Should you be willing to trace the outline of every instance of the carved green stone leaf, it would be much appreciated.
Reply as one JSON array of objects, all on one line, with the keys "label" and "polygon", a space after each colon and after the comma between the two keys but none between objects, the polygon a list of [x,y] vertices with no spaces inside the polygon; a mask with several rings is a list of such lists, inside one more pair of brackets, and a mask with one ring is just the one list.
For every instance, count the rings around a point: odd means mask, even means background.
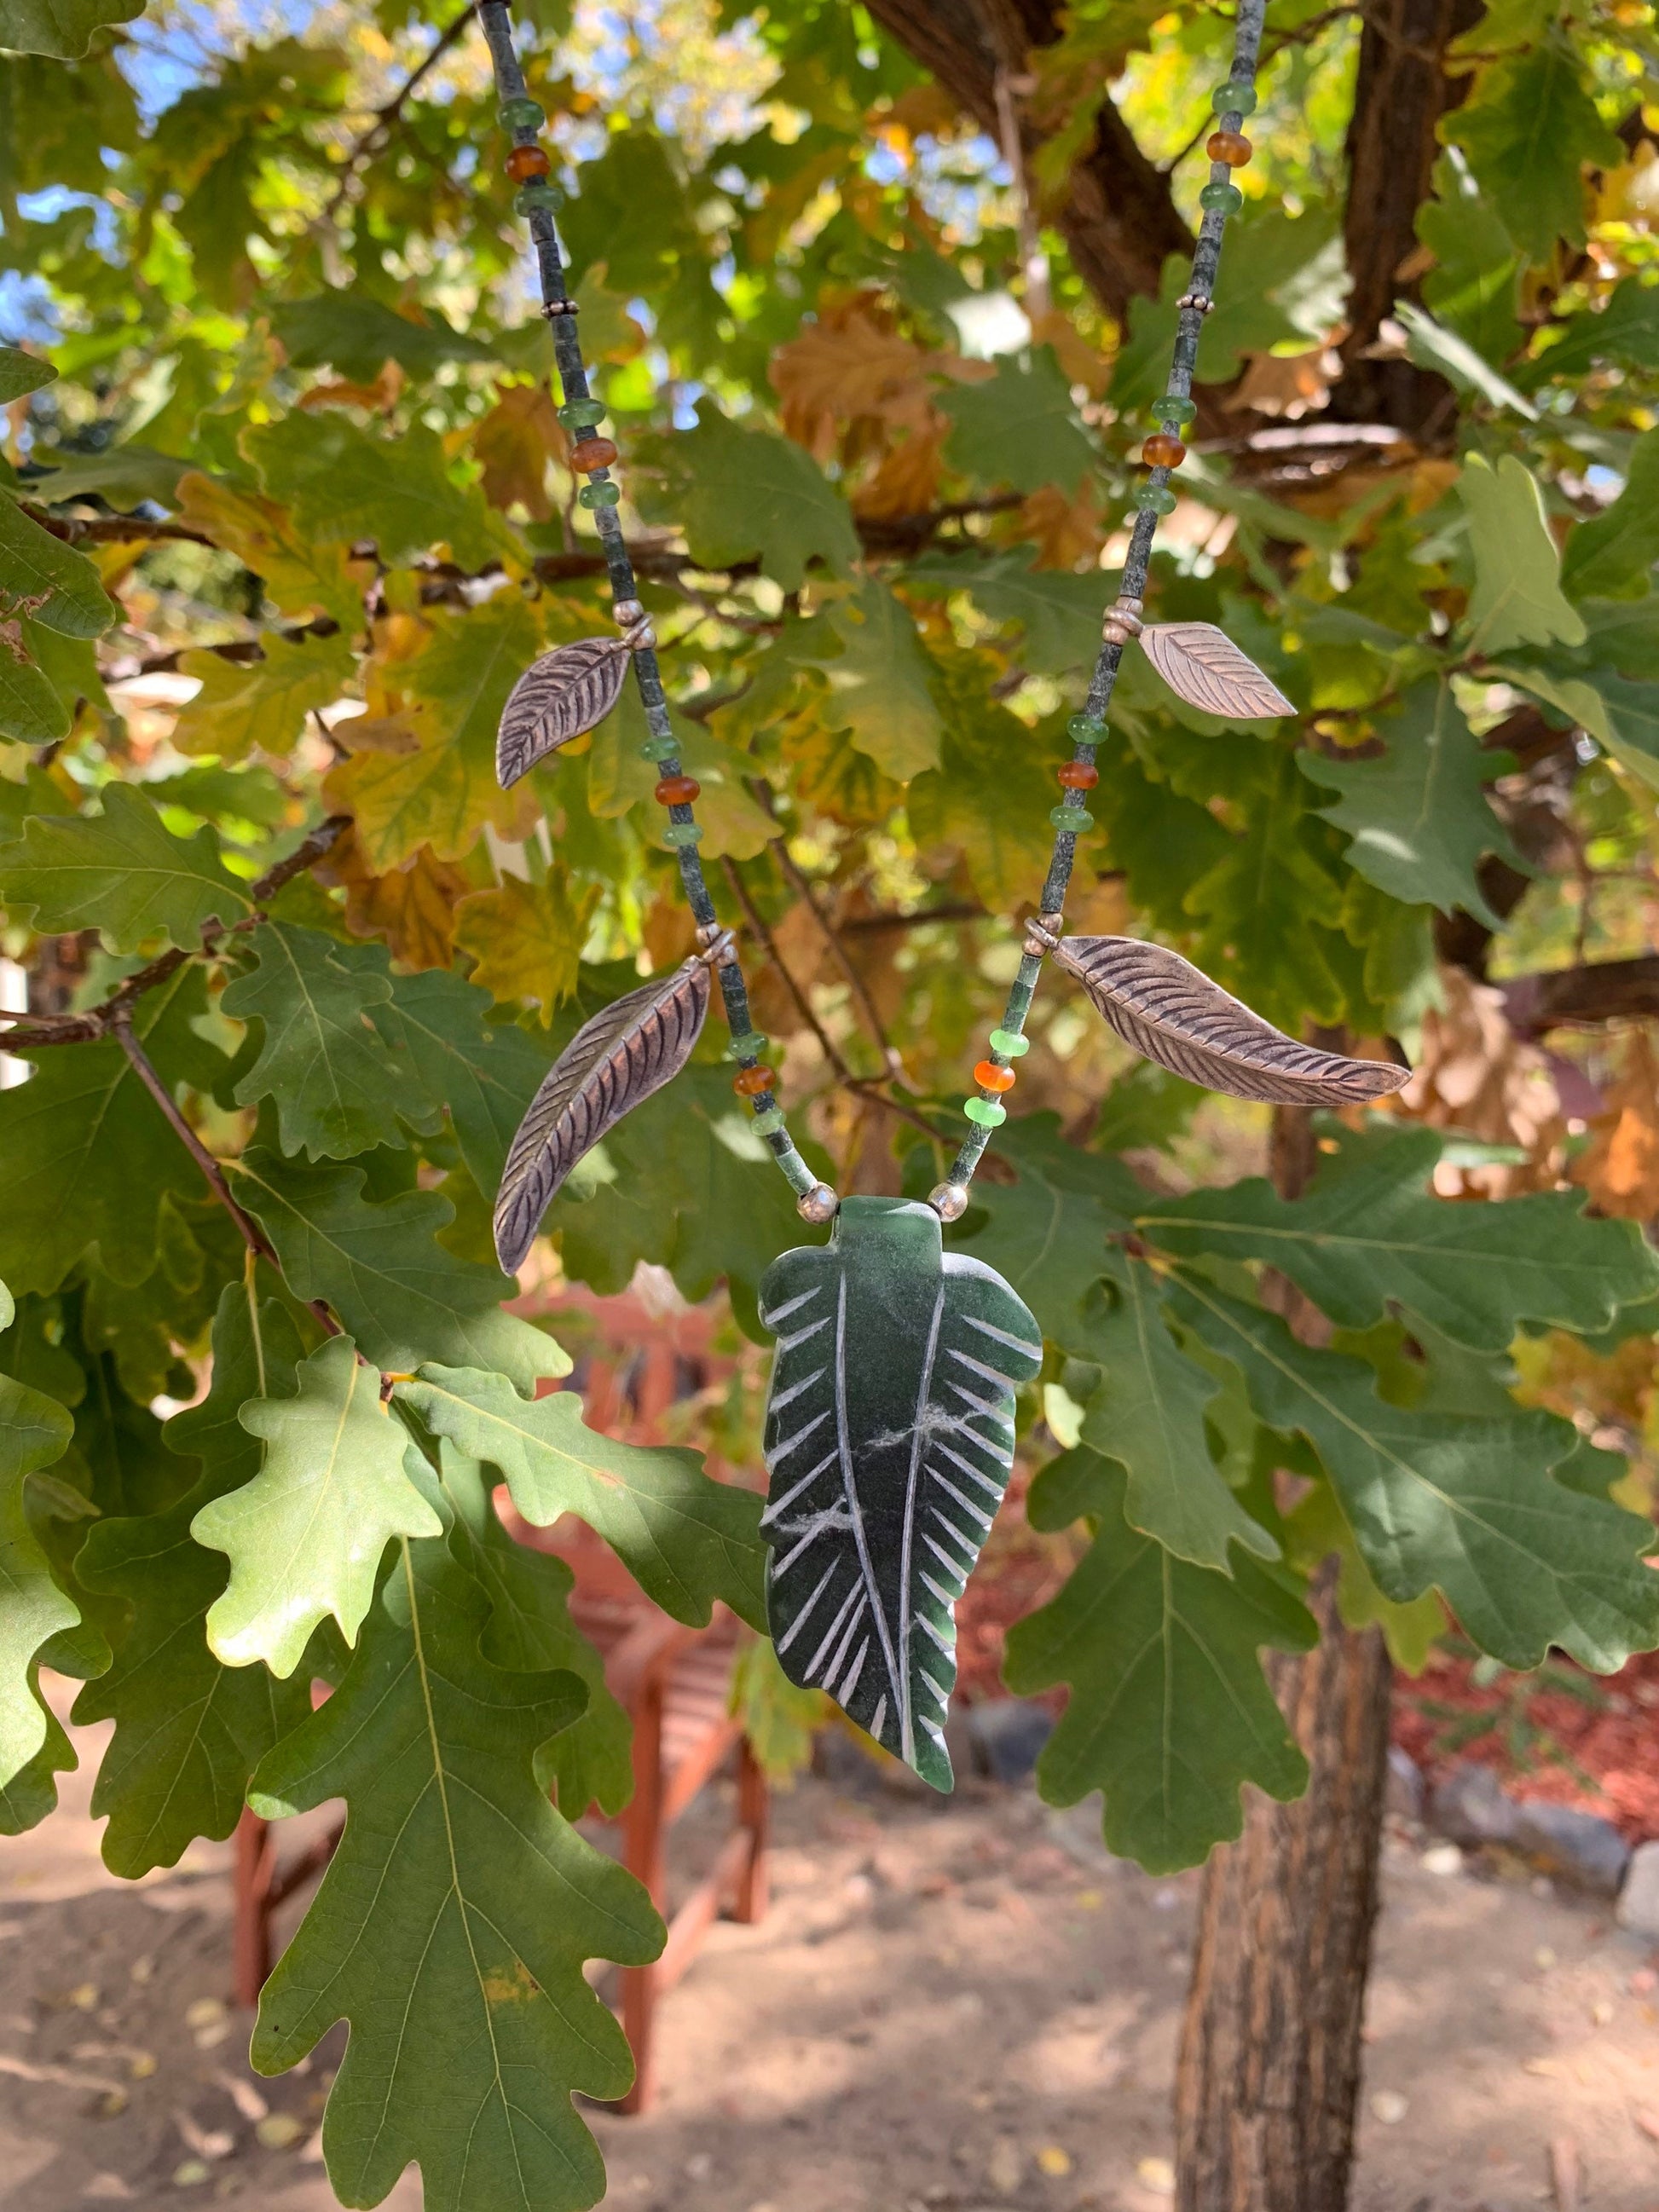
[{"label": "carved green stone leaf", "polygon": [[1012,1465],[1014,1390],[1041,1368],[1041,1331],[1027,1307],[993,1269],[966,1254],[943,1252],[939,1217],[928,1206],[869,1196],[843,1200],[829,1245],[783,1254],[761,1285],[761,1320],[777,1337],[763,1444],[772,1487],[762,1528],[772,1547],[767,1607],[779,1658],[792,1681],[827,1690],[856,1722],[938,1790],[954,1780],[942,1725],[956,1675],[954,1608],[992,1524]]}]

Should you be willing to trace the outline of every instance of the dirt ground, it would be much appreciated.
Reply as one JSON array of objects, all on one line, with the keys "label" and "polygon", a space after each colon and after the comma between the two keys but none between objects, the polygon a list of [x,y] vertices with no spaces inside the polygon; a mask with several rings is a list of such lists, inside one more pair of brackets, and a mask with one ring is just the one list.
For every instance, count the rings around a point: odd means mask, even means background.
[{"label": "dirt ground", "polygon": [[[757,1928],[721,1924],[661,2013],[661,2099],[642,2120],[594,2112],[620,2212],[1162,2212],[1170,2198],[1169,2097],[1198,1878],[1157,1881],[1105,1856],[1089,1808],[1054,1816],[1029,1791],[968,1783],[951,1802],[895,1792],[847,1747],[830,1773],[779,1797],[772,1911]],[[130,1887],[103,1874],[82,1768],[58,1817],[33,1836],[0,1844],[0,2208],[42,2212],[106,2202],[149,2212],[238,2197],[261,2212],[326,2212],[333,2204],[314,2142],[334,2046],[324,2045],[304,2072],[261,2082],[246,2067],[247,2019],[228,2009],[228,1848],[198,1845],[179,1869]],[[1401,1832],[1390,1837],[1370,2017],[1357,2212],[1509,2212],[1577,2201],[1590,2212],[1659,2212],[1659,1981],[1645,1946],[1613,1928],[1605,1910],[1451,1869],[1449,1847]],[[710,1793],[676,1839],[676,1874],[686,1878],[714,1847],[728,1810]],[[412,2171],[389,2200],[396,2212],[419,2212]]]}]

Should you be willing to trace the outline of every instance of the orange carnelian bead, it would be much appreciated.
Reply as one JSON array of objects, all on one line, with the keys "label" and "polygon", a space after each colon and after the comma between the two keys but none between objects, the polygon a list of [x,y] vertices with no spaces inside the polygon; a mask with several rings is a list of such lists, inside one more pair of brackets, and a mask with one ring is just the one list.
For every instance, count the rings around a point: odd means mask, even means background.
[{"label": "orange carnelian bead", "polygon": [[663,777],[654,787],[654,796],[659,803],[669,806],[691,804],[699,795],[701,787],[697,781],[688,775],[681,775]]},{"label": "orange carnelian bead", "polygon": [[544,149],[537,145],[514,146],[507,157],[505,166],[507,175],[515,182],[522,182],[548,174],[550,165],[550,157]]},{"label": "orange carnelian bead", "polygon": [[1012,1089],[1017,1079],[1013,1068],[1000,1066],[989,1060],[983,1060],[977,1064],[974,1071],[974,1079],[981,1089],[995,1093],[1002,1093]]},{"label": "orange carnelian bead", "polygon": [[1146,440],[1142,453],[1143,461],[1150,466],[1178,467],[1186,456],[1187,448],[1179,438],[1165,431],[1153,434]]},{"label": "orange carnelian bead", "polygon": [[752,1067],[743,1069],[735,1079],[732,1086],[735,1092],[743,1097],[753,1097],[770,1090],[775,1080],[775,1070],[762,1062]]},{"label": "orange carnelian bead", "polygon": [[1211,160],[1235,168],[1244,166],[1250,161],[1253,150],[1251,142],[1241,133],[1218,130],[1206,142],[1206,151]]},{"label": "orange carnelian bead", "polygon": [[579,471],[590,472],[614,463],[617,458],[617,447],[612,441],[603,437],[586,437],[575,447],[571,453],[571,465]]},{"label": "orange carnelian bead", "polygon": [[1100,779],[1097,768],[1086,763],[1075,762],[1064,764],[1058,769],[1058,781],[1062,787],[1070,789],[1087,790],[1095,787]]}]

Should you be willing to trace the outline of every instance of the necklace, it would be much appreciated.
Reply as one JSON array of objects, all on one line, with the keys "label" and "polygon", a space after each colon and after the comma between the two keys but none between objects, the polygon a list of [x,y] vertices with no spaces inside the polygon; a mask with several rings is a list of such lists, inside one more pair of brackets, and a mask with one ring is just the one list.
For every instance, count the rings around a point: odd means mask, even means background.
[{"label": "necklace", "polygon": [[816,1179],[792,1141],[753,1022],[732,934],[719,922],[697,854],[696,785],[680,763],[655,649],[618,520],[615,443],[597,433],[605,410],[590,394],[555,224],[560,198],[538,137],[545,114],[528,95],[514,48],[507,0],[481,0],[520,212],[527,217],[565,399],[559,410],[606,562],[618,635],[561,647],[540,659],[513,690],[501,720],[496,763],[504,786],[600,721],[617,702],[631,665],[645,712],[666,842],[676,853],[700,948],[680,969],[618,999],[583,1025],[550,1071],[511,1147],[495,1213],[497,1252],[507,1273],[521,1264],[549,1205],[577,1161],[621,1117],[678,1073],[696,1043],[718,981],[738,1071],[734,1085],[811,1224],[833,1224],[829,1243],[784,1253],[761,1284],[761,1320],[777,1339],[765,1423],[769,1616],[779,1658],[791,1680],[826,1691],[869,1735],[940,1790],[952,1785],[943,1723],[956,1675],[954,1609],[989,1531],[1013,1466],[1015,1391],[1042,1367],[1041,1330],[1023,1302],[991,1267],[942,1245],[942,1224],[957,1220],[1029,1042],[1024,1028],[1046,957],[1074,978],[1115,1031],[1137,1052],[1195,1083],[1246,1098],[1280,1103],[1361,1105],[1401,1086],[1408,1069],[1322,1052],[1281,1033],[1173,951],[1135,938],[1066,936],[1063,909],[1117,672],[1126,649],[1138,644],[1178,696],[1226,720],[1278,719],[1293,707],[1223,631],[1206,623],[1152,623],[1142,619],[1152,543],[1195,411],[1190,388],[1227,218],[1243,204],[1231,173],[1245,163],[1266,0],[1240,0],[1231,70],[1211,102],[1217,118],[1188,291],[1182,295],[1166,392],[1155,405],[1129,547],[1083,708],[1068,723],[1073,754],[1059,769],[1053,858],[1005,1010],[963,1109],[970,1127],[945,1177],[922,1203],[837,1194]]}]

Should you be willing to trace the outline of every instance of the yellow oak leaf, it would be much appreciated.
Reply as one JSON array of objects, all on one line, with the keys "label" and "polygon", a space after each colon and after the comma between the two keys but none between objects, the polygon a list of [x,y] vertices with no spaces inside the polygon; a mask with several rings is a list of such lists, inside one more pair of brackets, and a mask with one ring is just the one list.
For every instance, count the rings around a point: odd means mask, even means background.
[{"label": "yellow oak leaf", "polygon": [[353,816],[366,863],[378,873],[400,867],[426,845],[440,860],[464,859],[487,823],[510,842],[520,842],[531,832],[539,811],[533,792],[522,784],[504,793],[497,785],[493,760],[486,750],[463,738],[423,745],[414,753],[358,752],[336,766],[325,781],[325,793],[330,805]]},{"label": "yellow oak leaf", "polygon": [[343,545],[316,546],[301,542],[287,509],[273,500],[237,489],[194,471],[180,478],[178,494],[179,522],[198,531],[222,550],[232,552],[263,581],[268,599],[285,613],[295,616],[331,615],[353,635],[363,627],[362,594],[375,573],[374,562],[353,561]]},{"label": "yellow oak leaf", "polygon": [[546,386],[538,383],[507,386],[500,391],[495,404],[471,432],[471,448],[482,466],[484,495],[492,506],[504,512],[518,502],[535,521],[546,521],[553,512],[545,482],[549,461],[566,462],[570,447]]},{"label": "yellow oak leaf", "polygon": [[422,848],[405,866],[377,876],[367,865],[354,829],[347,830],[313,870],[320,881],[345,889],[347,923],[356,936],[383,939],[396,958],[413,969],[448,966],[452,957],[455,907],[473,888],[464,872]]},{"label": "yellow oak leaf", "polygon": [[563,871],[556,868],[538,885],[511,877],[497,889],[471,894],[456,908],[454,936],[457,947],[473,955],[477,963],[471,979],[500,1001],[519,1000],[538,1004],[545,1023],[558,1003],[575,990],[580,952],[601,889],[587,883],[575,891]]},{"label": "yellow oak leaf", "polygon": [[302,733],[307,714],[336,701],[354,670],[349,643],[343,635],[291,640],[269,631],[262,635],[263,659],[234,662],[209,650],[190,651],[180,657],[180,673],[200,679],[202,688],[180,712],[172,738],[179,751],[192,756],[216,755],[227,761],[239,760],[256,748],[275,757],[287,754]]}]

